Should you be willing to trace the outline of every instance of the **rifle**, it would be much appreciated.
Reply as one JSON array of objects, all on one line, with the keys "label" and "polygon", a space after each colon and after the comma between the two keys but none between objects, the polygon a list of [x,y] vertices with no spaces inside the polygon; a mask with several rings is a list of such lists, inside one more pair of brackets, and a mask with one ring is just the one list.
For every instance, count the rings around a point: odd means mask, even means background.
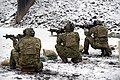
[{"label": "rifle", "polygon": [[18,40],[18,41],[25,36],[21,34],[18,34],[17,36],[10,34],[11,35],[5,34],[7,35],[3,36],[4,37],[7,39],[10,38],[14,38]]},{"label": "rifle", "polygon": [[7,35],[3,36],[4,37],[7,39],[10,38],[17,38],[15,36],[10,34],[11,35],[5,34]]},{"label": "rifle", "polygon": [[66,32],[64,31],[65,30],[61,28],[55,29],[51,29],[51,27],[48,31],[52,32],[51,33],[52,36],[54,31],[55,32],[58,34]]},{"label": "rifle", "polygon": [[83,29],[85,28],[89,30],[93,27],[96,26],[92,24],[90,25],[77,25],[75,26]]}]

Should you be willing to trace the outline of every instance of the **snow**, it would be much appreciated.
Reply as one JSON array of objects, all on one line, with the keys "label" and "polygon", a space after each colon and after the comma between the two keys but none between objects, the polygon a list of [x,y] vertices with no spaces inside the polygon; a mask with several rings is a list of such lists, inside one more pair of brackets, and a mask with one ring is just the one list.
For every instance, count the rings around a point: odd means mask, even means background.
[{"label": "snow", "polygon": [[15,16],[13,16],[16,12],[17,8],[17,4],[16,0],[1,0],[1,4],[0,9],[1,9],[0,13],[3,13],[1,14],[0,15],[0,20],[2,24],[6,24],[5,25],[1,25],[1,27],[23,27],[27,25],[31,25],[37,27],[57,27],[61,27],[65,24],[62,24],[63,21],[68,20],[69,20],[76,24],[82,24],[85,22],[83,21],[91,22],[90,20],[94,21],[93,17],[95,17],[100,20],[104,21],[107,26],[111,28],[111,27],[116,26],[118,29],[119,27],[114,24],[120,24],[120,16],[119,18],[120,10],[120,1],[118,0],[36,0],[35,4],[32,6],[26,15],[21,22],[20,25],[16,25],[15,22]]},{"label": "snow", "polygon": [[[86,80],[119,80],[120,78],[120,74],[119,76],[120,70],[118,58],[118,51],[117,47],[113,52],[112,50],[113,54],[112,57],[95,57],[95,55],[100,55],[100,51],[99,50],[95,50],[91,48],[90,49],[90,54],[93,56],[91,57],[84,57],[83,55],[83,62],[77,63],[79,64],[74,64],[70,62],[71,63],[62,63],[60,58],[59,57],[57,62],[51,61],[43,62],[44,66],[44,69],[42,70],[49,70],[53,72],[57,72],[56,77],[51,75],[45,75],[44,73],[42,77],[41,76],[42,74],[33,74],[31,75],[27,74],[23,74],[18,71],[10,70],[10,71],[3,67],[0,68],[0,79],[5,80],[7,79],[12,80],[16,80],[20,78],[21,79],[27,80],[32,79],[38,79],[40,75],[40,79],[46,78],[46,76],[50,77],[50,80],[56,80],[57,77],[57,80],[65,79],[66,80],[72,79],[79,80],[77,79]],[[13,49],[12,42],[10,39],[6,39],[2,36],[8,34],[12,34],[16,35],[18,34],[22,34],[22,31],[26,28],[0,28],[0,43],[1,41],[0,48],[1,48],[0,55],[1,53],[0,58],[1,62],[6,59],[9,58],[10,54],[10,51]],[[56,36],[51,36],[51,35],[47,28],[41,29],[43,28],[34,28],[36,35],[35,36],[41,39],[42,44],[42,48],[53,50],[56,52],[55,49],[56,40]],[[80,44],[83,45],[84,39],[84,34],[82,29],[77,29],[79,30],[75,30],[75,32],[79,32],[80,38]],[[109,38],[109,41],[110,45],[115,46],[116,44],[118,48],[118,43],[117,43],[120,39]],[[110,64],[111,62],[115,64]],[[42,55],[42,51],[41,49],[41,53]]]},{"label": "snow", "polygon": [[[108,28],[112,30],[114,32],[118,33],[120,28],[120,1],[118,0],[36,0],[36,2],[30,9],[23,19],[20,24],[15,24],[15,16],[12,16],[16,13],[17,7],[17,0],[0,0],[0,52],[0,62],[10,57],[10,53],[13,48],[11,39],[5,39],[3,36],[7,34],[13,34],[15,35],[24,33],[22,31],[27,27],[33,27],[35,31],[35,36],[41,39],[42,45],[41,54],[41,56],[43,52],[42,49],[48,49],[52,50],[56,52],[55,48],[56,40],[56,36],[51,36],[49,31],[46,31],[50,28],[55,27],[53,28],[60,27],[64,27],[62,26],[66,24],[62,21],[70,20],[75,24],[83,24],[85,20],[86,21],[91,23],[90,19],[92,19],[92,21],[94,21],[93,17],[97,15],[97,19],[104,21],[104,24],[108,26]],[[5,79],[12,80],[19,80],[17,79],[26,80],[120,80],[120,65],[118,59],[118,41],[120,41],[120,39],[118,38],[109,38],[109,45],[115,48],[115,50],[112,50],[112,57],[98,57],[96,56],[101,54],[100,50],[96,49],[96,50],[90,47],[89,51],[90,55],[91,56],[83,56],[83,61],[77,64],[73,64],[72,62],[68,63],[62,63],[60,58],[58,56],[58,60],[57,62],[51,61],[43,62],[44,66],[43,71],[49,70],[53,73],[51,74],[45,74],[41,73],[27,74],[22,73],[18,70],[12,70],[7,67],[0,66],[0,80],[7,80]],[[83,29],[77,29],[76,27],[75,32],[79,32],[80,38],[80,45],[84,45],[84,38],[85,38]],[[116,29],[117,31],[114,30]]]}]

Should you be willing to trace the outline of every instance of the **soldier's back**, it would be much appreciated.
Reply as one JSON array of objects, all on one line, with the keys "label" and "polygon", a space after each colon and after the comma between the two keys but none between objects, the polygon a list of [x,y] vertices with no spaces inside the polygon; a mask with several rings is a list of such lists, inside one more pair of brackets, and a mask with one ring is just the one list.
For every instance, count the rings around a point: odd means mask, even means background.
[{"label": "soldier's back", "polygon": [[107,29],[103,26],[101,25],[97,25],[95,28],[94,37],[95,35],[94,40],[93,47],[98,49],[101,48],[99,49],[103,48],[107,48],[108,44],[108,38],[107,37],[108,33]]},{"label": "soldier's back", "polygon": [[28,67],[32,67],[36,66],[39,62],[40,57],[39,53],[41,45],[40,40],[40,39],[34,37],[30,37],[28,38],[24,37],[21,41],[20,45],[19,43],[20,51],[21,55],[20,53],[20,58],[19,62],[21,66],[26,67],[27,66]]},{"label": "soldier's back", "polygon": [[107,28],[105,28],[105,27],[101,25],[97,25],[96,27],[96,31],[95,34],[96,32],[95,36],[98,37],[102,37],[100,38],[107,37],[108,33]]}]

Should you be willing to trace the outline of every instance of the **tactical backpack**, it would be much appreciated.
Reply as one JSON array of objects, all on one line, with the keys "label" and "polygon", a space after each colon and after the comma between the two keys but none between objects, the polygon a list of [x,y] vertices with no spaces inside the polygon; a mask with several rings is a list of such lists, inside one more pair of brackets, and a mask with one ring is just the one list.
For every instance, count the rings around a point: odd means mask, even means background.
[{"label": "tactical backpack", "polygon": [[67,33],[66,36],[66,45],[65,46],[69,47],[76,46],[78,45],[77,41],[78,42],[76,38],[77,34],[74,32],[70,32],[72,33]]},{"label": "tactical backpack", "polygon": [[97,35],[96,36],[100,38],[104,38],[107,37],[108,33],[107,29],[106,28],[102,26],[98,26],[97,29]]},{"label": "tactical backpack", "polygon": [[32,67],[36,66],[39,62],[39,56],[40,58],[39,52],[40,48],[40,44],[39,40],[34,38],[29,38],[31,39],[25,39],[22,41],[21,42],[20,46],[21,50],[20,48],[21,52],[20,50],[21,54],[20,57],[20,61],[19,62],[22,67]]},{"label": "tactical backpack", "polygon": [[95,28],[97,29],[95,33],[95,37],[96,36],[94,40],[93,47],[97,49],[98,49],[101,48],[99,49],[103,48],[107,48],[108,42],[107,44],[108,38],[107,37],[108,33],[107,29],[102,26],[99,25]]}]

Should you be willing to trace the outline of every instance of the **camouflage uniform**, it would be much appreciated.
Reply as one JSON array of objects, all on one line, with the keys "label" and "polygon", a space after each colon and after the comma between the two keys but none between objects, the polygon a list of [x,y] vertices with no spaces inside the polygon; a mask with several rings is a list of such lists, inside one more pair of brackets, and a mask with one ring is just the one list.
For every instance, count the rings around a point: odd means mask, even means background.
[{"label": "camouflage uniform", "polygon": [[[101,55],[104,56],[110,56],[112,53],[110,48],[108,44],[108,32],[106,28],[104,26],[100,25],[96,25],[96,26],[91,28],[88,32],[85,32],[86,37],[84,43],[84,53],[88,54],[89,44],[91,44],[91,47],[95,49],[101,49],[102,53]],[[93,38],[92,36],[93,33]]]},{"label": "camouflage uniform", "polygon": [[[14,62],[13,63],[17,61],[20,68],[33,68],[37,71],[41,71],[43,67],[43,65],[41,61],[40,62],[40,57],[41,43],[40,39],[39,39],[35,37],[30,36],[26,36],[19,40],[15,47],[15,51],[18,52],[18,59],[16,60],[14,56],[11,58],[14,58],[14,60],[10,62]],[[27,28],[28,30],[30,29],[28,28]]]},{"label": "camouflage uniform", "polygon": [[[10,61],[10,68],[15,69],[17,67],[18,69],[19,65],[19,54],[18,56],[19,53],[14,49],[11,50]],[[10,38],[13,42],[13,46],[15,49],[15,47],[18,41],[14,38],[12,37]]]},{"label": "camouflage uniform", "polygon": [[[67,32],[58,35],[57,40],[57,44],[55,46],[57,52],[60,57],[64,63],[68,62],[67,58],[73,58],[70,60],[74,63],[77,63],[83,60],[82,59],[82,58],[80,54],[79,47],[79,40],[80,42],[79,34],[76,32],[71,32],[73,31],[69,32],[65,31]],[[71,40],[70,38],[68,42],[66,35],[68,34],[72,34],[73,36],[72,38],[71,36]],[[72,40],[74,36],[75,41],[76,39],[75,46],[74,44],[72,45]],[[69,46],[67,46],[68,44]],[[72,46],[70,46],[71,44]]]}]

